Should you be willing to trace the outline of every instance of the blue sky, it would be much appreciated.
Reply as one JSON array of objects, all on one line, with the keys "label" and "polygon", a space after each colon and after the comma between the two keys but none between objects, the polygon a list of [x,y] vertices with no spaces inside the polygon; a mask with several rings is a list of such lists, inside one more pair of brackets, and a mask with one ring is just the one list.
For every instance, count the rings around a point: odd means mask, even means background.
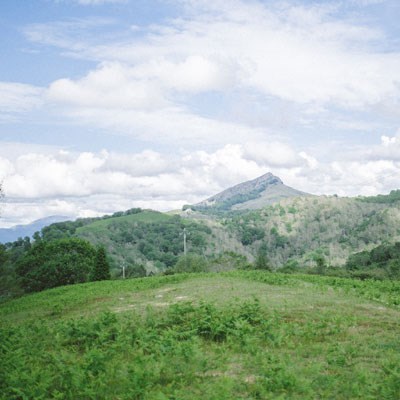
[{"label": "blue sky", "polygon": [[400,2],[393,0],[304,1],[176,0],[55,0],[15,1],[7,0],[0,3],[0,178],[6,195],[1,205],[0,227],[24,223],[49,215],[94,216],[138,206],[165,210],[179,208],[182,204],[196,202],[229,186],[268,172],[278,175],[286,184],[310,193],[349,196],[385,193],[400,186]]}]

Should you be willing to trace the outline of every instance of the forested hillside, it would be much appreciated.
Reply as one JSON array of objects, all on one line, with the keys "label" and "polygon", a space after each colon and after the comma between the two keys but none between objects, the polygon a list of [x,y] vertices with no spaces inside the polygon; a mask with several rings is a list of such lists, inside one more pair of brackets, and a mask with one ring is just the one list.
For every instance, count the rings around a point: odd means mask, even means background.
[{"label": "forested hillside", "polygon": [[136,209],[107,218],[89,222],[65,223],[55,224],[43,230],[43,238],[52,238],[62,233],[79,237],[87,240],[96,245],[101,243],[105,246],[111,258],[113,266],[119,267],[124,261],[134,276],[173,267],[183,253],[183,227],[187,230],[187,252],[204,256],[211,262],[222,255],[232,253],[243,256],[251,263],[255,260],[260,248],[263,247],[271,264],[274,269],[294,263],[301,267],[315,267],[318,263],[327,266],[343,266],[351,253],[371,249],[383,243],[394,243],[400,240],[400,201],[381,201],[391,195],[378,197],[376,202],[371,198],[341,198],[334,196],[319,196],[290,198],[259,210],[214,213],[212,214],[188,211],[173,215],[153,211]]},{"label": "forested hillside", "polygon": [[198,254],[206,254],[211,242],[212,234],[210,228],[203,223],[182,218],[177,215],[173,216],[158,212],[145,210],[134,214],[98,221],[77,229],[75,235],[89,241],[94,244],[101,244],[105,246],[111,258],[113,267],[117,268],[124,263],[128,268],[128,275],[133,276],[144,276],[151,272],[158,272],[174,266],[183,252],[183,229],[186,228],[188,232],[187,239],[187,245],[188,251]]},{"label": "forested hillside", "polygon": [[230,214],[223,217],[221,222],[232,237],[236,237],[246,248],[247,253],[256,254],[261,244],[265,244],[270,260],[276,268],[285,264],[289,260],[294,260],[301,265],[315,265],[317,258],[323,257],[325,265],[342,266],[350,254],[366,249],[370,249],[382,243],[391,243],[400,240],[400,202],[389,203],[366,201],[356,198],[321,197],[304,197],[286,200],[266,208],[240,214]]},{"label": "forested hillside", "polygon": [[[69,278],[61,273],[55,278],[42,265],[42,270],[48,278],[39,277],[36,283],[28,284],[29,280],[38,277],[37,272],[40,268],[40,260],[53,271],[58,271],[65,257],[62,252],[54,256],[56,261],[52,264],[42,249],[62,249],[56,244],[52,247],[49,243],[65,239],[80,239],[95,249],[100,246],[104,247],[112,278],[121,277],[124,269],[126,277],[138,277],[158,273],[172,273],[176,271],[224,271],[234,269],[262,269],[353,276],[362,278],[393,279],[400,277],[400,265],[396,251],[390,250],[400,239],[400,203],[396,190],[389,195],[366,198],[340,198],[336,196],[311,196],[290,198],[258,210],[246,210],[236,211],[216,210],[194,211],[190,209],[174,213],[164,213],[136,208],[103,217],[56,223],[44,228],[35,234],[33,241],[28,237],[0,246],[0,295],[5,298],[20,294],[22,289],[51,287],[66,283],[84,282],[90,279],[90,272]],[[376,254],[383,253],[387,255],[385,259],[377,259]],[[185,239],[188,257],[183,260]],[[74,265],[71,270],[77,270],[78,266]],[[355,267],[354,260],[360,263]],[[362,256],[353,256],[359,252]]]}]

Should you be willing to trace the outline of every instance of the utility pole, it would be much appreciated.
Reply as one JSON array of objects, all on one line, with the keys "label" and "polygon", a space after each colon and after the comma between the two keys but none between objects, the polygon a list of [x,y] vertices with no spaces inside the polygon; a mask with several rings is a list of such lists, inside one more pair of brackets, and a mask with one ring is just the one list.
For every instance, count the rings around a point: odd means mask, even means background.
[{"label": "utility pole", "polygon": [[186,271],[188,267],[187,252],[187,238],[188,232],[187,234],[186,228],[183,228],[183,237],[184,255],[184,260],[186,269]]},{"label": "utility pole", "polygon": [[123,260],[122,265],[122,271],[123,279],[125,279],[125,263]]},{"label": "utility pole", "polygon": [[184,228],[183,230],[183,234],[184,250],[184,254],[185,258],[187,254],[187,248],[186,237],[187,239],[186,232],[186,228]]}]

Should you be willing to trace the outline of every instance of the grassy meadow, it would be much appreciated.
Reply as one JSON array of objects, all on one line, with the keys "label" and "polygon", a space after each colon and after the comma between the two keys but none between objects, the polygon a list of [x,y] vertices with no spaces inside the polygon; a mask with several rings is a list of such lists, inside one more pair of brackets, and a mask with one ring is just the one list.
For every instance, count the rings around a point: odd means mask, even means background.
[{"label": "grassy meadow", "polygon": [[238,271],[218,274],[186,274],[81,284],[49,290],[0,304],[0,399],[244,399],[398,399],[400,391],[400,283],[392,281],[377,282],[315,276],[274,274],[258,271]]}]

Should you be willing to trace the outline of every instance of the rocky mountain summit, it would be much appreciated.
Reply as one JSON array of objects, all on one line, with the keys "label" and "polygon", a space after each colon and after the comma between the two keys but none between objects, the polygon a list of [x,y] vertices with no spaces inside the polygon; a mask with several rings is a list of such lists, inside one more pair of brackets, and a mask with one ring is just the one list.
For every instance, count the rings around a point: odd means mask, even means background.
[{"label": "rocky mountain summit", "polygon": [[190,207],[196,210],[217,209],[223,211],[231,210],[254,209],[262,208],[267,205],[275,203],[283,199],[292,197],[305,196],[310,195],[285,185],[280,178],[270,173],[266,173],[258,178],[238,184],[219,193],[197,204]]}]

